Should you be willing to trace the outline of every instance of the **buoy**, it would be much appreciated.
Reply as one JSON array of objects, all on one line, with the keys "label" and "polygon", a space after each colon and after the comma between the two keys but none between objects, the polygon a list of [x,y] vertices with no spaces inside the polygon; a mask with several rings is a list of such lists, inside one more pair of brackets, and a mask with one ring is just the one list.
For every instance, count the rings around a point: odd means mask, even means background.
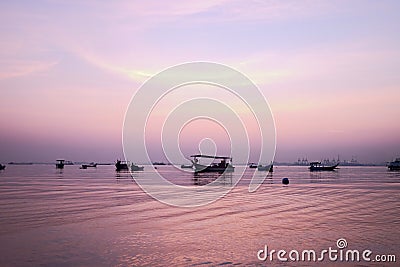
[{"label": "buoy", "polygon": [[282,184],[286,185],[289,184],[289,179],[287,178],[283,178],[282,180]]}]

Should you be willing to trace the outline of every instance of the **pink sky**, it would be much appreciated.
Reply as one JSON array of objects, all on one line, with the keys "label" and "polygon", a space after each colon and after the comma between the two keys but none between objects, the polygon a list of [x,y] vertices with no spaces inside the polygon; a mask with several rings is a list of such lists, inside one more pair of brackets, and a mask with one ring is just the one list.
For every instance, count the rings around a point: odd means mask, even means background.
[{"label": "pink sky", "polygon": [[[211,61],[228,65],[242,72],[255,82],[268,100],[275,118],[277,137],[276,160],[289,162],[301,157],[316,159],[338,157],[350,159],[353,155],[361,162],[384,162],[400,156],[400,124],[396,121],[400,114],[400,49],[400,36],[398,32],[400,5],[397,1],[176,1],[167,4],[156,1],[131,1],[107,2],[85,1],[81,3],[66,1],[14,1],[0,3],[0,82],[1,94],[0,117],[0,162],[19,161],[52,161],[60,157],[78,161],[110,161],[122,156],[122,127],[125,111],[133,94],[147,78],[170,66],[189,61]],[[182,143],[189,154],[190,135],[185,135]],[[207,137],[208,131],[202,131],[203,137]]]}]

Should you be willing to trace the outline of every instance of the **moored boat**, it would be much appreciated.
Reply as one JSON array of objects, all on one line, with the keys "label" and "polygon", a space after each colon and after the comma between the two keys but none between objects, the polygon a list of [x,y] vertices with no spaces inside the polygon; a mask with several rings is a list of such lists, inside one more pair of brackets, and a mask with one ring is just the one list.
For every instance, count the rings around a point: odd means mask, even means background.
[{"label": "moored boat", "polygon": [[142,166],[135,165],[133,162],[131,165],[131,171],[143,171],[144,169],[144,167]]},{"label": "moored boat", "polygon": [[[221,172],[219,173],[228,172],[233,172],[234,170],[234,166],[232,166],[232,159],[231,157],[219,156],[213,156],[198,154],[189,156],[193,158],[192,162],[194,169],[195,173],[204,172]],[[199,163],[199,159],[197,158],[203,158],[218,159],[222,160],[218,163],[212,163],[209,165],[204,165]]]},{"label": "moored boat", "polygon": [[389,169],[389,170],[393,171],[394,170],[400,170],[400,158],[396,158],[394,161],[390,162],[387,166]]},{"label": "moored boat", "polygon": [[248,167],[251,168],[258,168],[258,165],[254,163],[249,163]]},{"label": "moored boat", "polygon": [[93,163],[87,164],[82,164],[80,168],[83,169],[92,168],[96,168],[97,167],[97,163],[91,162]]},{"label": "moored boat", "polygon": [[326,166],[321,164],[321,162],[311,162],[310,165],[309,170],[312,171],[333,171],[338,168],[339,163],[336,164],[331,166]]},{"label": "moored boat", "polygon": [[271,164],[263,166],[264,165],[258,165],[257,169],[259,170],[257,171],[264,171],[273,172],[273,165],[271,162]]},{"label": "moored boat", "polygon": [[56,162],[56,168],[59,169],[63,169],[65,164],[64,165],[65,160],[63,159],[57,159]]},{"label": "moored boat", "polygon": [[129,170],[128,163],[125,161],[117,160],[115,165],[117,173],[118,172],[124,170],[128,171]]}]

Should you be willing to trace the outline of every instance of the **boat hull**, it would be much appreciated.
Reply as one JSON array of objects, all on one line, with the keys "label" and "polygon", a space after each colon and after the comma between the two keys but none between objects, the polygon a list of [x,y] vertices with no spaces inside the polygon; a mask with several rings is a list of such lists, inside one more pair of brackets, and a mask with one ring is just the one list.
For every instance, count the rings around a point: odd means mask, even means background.
[{"label": "boat hull", "polygon": [[83,169],[92,168],[96,168],[97,167],[97,163],[95,164],[81,164],[83,165],[79,168]]},{"label": "boat hull", "polygon": [[393,171],[400,170],[400,166],[391,166],[389,165],[388,167],[390,171]]},{"label": "boat hull", "polygon": [[215,166],[209,166],[198,164],[195,163],[194,166],[195,169],[193,170],[197,173],[210,172],[216,172],[220,173],[227,172],[234,172],[234,167],[230,165],[226,166],[227,167]]},{"label": "boat hull", "polygon": [[192,169],[193,167],[193,165],[186,165],[182,164],[181,167],[182,169],[187,168],[188,169]]},{"label": "boat hull", "polygon": [[392,171],[400,170],[400,158],[397,158],[397,159],[389,163],[387,166],[391,172]]},{"label": "boat hull", "polygon": [[64,164],[56,164],[56,168],[59,169],[63,169],[64,168]]},{"label": "boat hull", "polygon": [[124,170],[128,171],[129,169],[127,165],[121,164],[120,166],[116,166],[116,171],[120,171]]}]

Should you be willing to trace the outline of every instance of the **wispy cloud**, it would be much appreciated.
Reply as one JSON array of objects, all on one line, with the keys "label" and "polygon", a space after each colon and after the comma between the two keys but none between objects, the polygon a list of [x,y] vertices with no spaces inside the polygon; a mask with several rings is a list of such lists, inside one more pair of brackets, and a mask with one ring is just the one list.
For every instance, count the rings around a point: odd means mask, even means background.
[{"label": "wispy cloud", "polygon": [[4,79],[22,76],[28,75],[34,73],[46,71],[50,69],[59,63],[56,61],[47,62],[43,61],[39,61],[17,60],[0,60],[0,79]]},{"label": "wispy cloud", "polygon": [[155,21],[167,18],[200,14],[205,14],[211,12],[216,16],[208,17],[204,17],[204,19],[210,19],[214,21],[252,20],[267,19],[265,20],[288,18],[308,16],[323,15],[327,12],[337,11],[341,10],[340,6],[345,7],[345,2],[300,1],[292,0],[285,1],[273,0],[268,0],[264,1],[258,0],[243,1],[237,0],[232,1],[224,0],[208,0],[204,1],[177,1],[169,2],[151,1],[131,2],[133,1],[122,2],[113,6],[123,13],[143,17],[147,17],[151,16]]},{"label": "wispy cloud", "polygon": [[150,77],[155,74],[148,71],[139,70],[126,66],[121,65],[115,62],[108,61],[100,56],[94,54],[83,50],[82,47],[74,50],[77,54],[79,56],[86,61],[94,66],[103,70],[123,77],[128,78],[140,83],[144,81]]}]

